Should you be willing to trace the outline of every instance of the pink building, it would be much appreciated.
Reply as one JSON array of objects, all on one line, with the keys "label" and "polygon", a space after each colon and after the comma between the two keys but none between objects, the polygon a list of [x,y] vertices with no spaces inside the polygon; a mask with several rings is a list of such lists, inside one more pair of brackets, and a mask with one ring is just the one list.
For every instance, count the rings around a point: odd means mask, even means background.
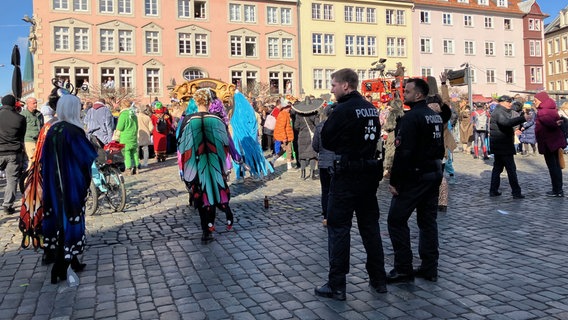
[{"label": "pink building", "polygon": [[35,55],[35,96],[44,101],[52,88],[51,78],[59,78],[80,88],[86,80],[92,93],[104,90],[115,90],[122,93],[128,92],[142,102],[149,102],[156,97],[163,101],[169,101],[169,86],[196,78],[207,77],[234,83],[245,93],[252,91],[261,83],[270,87],[272,94],[296,93],[298,89],[297,79],[298,75],[297,1],[180,0],[35,0],[33,5],[36,24],[37,48]]},{"label": "pink building", "polygon": [[[542,67],[542,56],[527,57],[528,50],[525,32],[528,19],[542,19],[543,16],[535,11],[524,12],[520,0],[414,0],[415,7],[414,14],[413,35],[415,39],[414,65],[416,74],[438,76],[442,71],[463,69],[463,65],[468,64],[471,69],[472,89],[474,94],[480,94],[487,97],[508,94],[518,90],[525,90],[539,84],[532,83],[529,75],[532,67]],[[530,33],[531,39],[536,40],[538,34]],[[543,44],[534,41],[533,45],[539,46]],[[468,90],[463,86],[462,94]]]}]

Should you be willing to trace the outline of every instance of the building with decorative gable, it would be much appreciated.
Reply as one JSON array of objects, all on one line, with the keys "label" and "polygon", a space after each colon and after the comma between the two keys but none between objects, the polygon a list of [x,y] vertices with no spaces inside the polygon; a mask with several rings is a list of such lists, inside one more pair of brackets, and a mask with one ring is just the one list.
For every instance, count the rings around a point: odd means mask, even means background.
[{"label": "building with decorative gable", "polygon": [[168,86],[195,78],[208,77],[233,83],[244,92],[252,91],[257,83],[269,85],[273,94],[284,93],[286,89],[294,93],[298,91],[298,71],[297,0],[264,1],[156,0],[35,0],[33,4],[36,25],[37,45],[35,56],[35,95],[44,102],[52,88],[51,79],[55,77],[79,87],[86,81],[94,88],[103,88],[112,82],[114,90],[129,91],[142,102],[149,102],[155,98],[169,102]]}]

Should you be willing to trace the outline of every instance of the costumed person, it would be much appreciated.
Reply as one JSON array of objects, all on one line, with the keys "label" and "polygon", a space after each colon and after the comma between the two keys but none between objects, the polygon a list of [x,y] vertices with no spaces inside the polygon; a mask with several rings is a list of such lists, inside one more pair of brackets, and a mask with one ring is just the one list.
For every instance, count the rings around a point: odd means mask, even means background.
[{"label": "costumed person", "polygon": [[403,104],[402,100],[398,99],[394,99],[388,103],[387,108],[389,110],[387,118],[385,123],[384,130],[387,134],[385,145],[384,166],[384,170],[383,174],[384,178],[390,178],[390,172],[393,162],[395,150],[395,143],[396,129],[400,118],[404,116]]},{"label": "costumed person", "polygon": [[56,109],[59,121],[53,123],[46,135],[40,160],[41,164],[41,174],[43,178],[43,203],[44,215],[42,225],[42,229],[44,237],[44,247],[55,250],[55,263],[51,272],[51,282],[56,284],[59,280],[67,279],[69,264],[74,271],[81,271],[86,265],[80,263],[77,256],[84,251],[85,243],[85,203],[91,180],[91,166],[97,155],[95,148],[87,138],[80,119],[81,105],[80,99],[73,95],[67,94],[59,98]]},{"label": "costumed person", "polygon": [[[43,202],[43,181],[41,171],[41,162],[43,147],[46,135],[52,124],[57,122],[58,118],[52,116],[39,131],[34,158],[39,160],[33,162],[28,170],[28,174],[25,180],[21,207],[20,212],[19,228],[23,235],[21,246],[23,248],[28,248],[31,244],[35,250],[43,249],[42,264],[46,265],[54,262],[55,258],[55,250],[48,247],[42,247],[43,241],[42,223],[44,211]],[[64,94],[59,86],[56,85],[49,95],[47,104],[45,106],[54,114],[60,95]],[[52,81],[54,85],[58,83],[56,78]]]},{"label": "costumed person", "polygon": [[149,150],[149,146],[152,144],[151,135],[154,128],[151,120],[152,110],[150,106],[146,106],[141,109],[143,110],[138,110],[137,118],[138,120],[138,145],[141,150],[142,155],[139,169],[148,167],[148,161],[150,154]]},{"label": "costumed person", "polygon": [[120,105],[121,109],[118,119],[118,121],[115,132],[115,136],[113,136],[113,140],[125,145],[122,151],[124,157],[125,169],[125,173],[134,175],[137,173],[137,169],[140,164],[138,148],[138,122],[136,105],[132,102],[125,100],[123,100]]},{"label": "costumed person", "polygon": [[[295,112],[295,121],[293,122],[294,128],[298,134],[297,135],[298,150],[297,157],[300,161],[301,175],[301,179],[307,179],[311,177],[314,181],[317,177],[315,170],[317,161],[317,153],[312,146],[312,141],[314,137],[316,125],[319,123],[319,117],[318,112],[324,101],[323,99],[317,99],[307,98],[302,102],[298,102],[293,105],[292,108]],[[309,165],[310,169],[310,173],[306,174],[306,169]]]},{"label": "costumed person", "polygon": [[161,102],[157,101],[154,106],[154,113],[151,118],[154,129],[152,132],[154,145],[154,149],[156,156],[158,162],[163,162],[166,160],[167,148],[167,143],[168,135],[172,127],[172,121],[171,117],[168,112],[167,108],[164,107]]},{"label": "costumed person", "polygon": [[473,124],[471,120],[471,109],[469,105],[467,100],[460,100],[459,117],[459,124],[460,142],[462,145],[463,153],[469,154],[471,151],[471,145],[470,145],[473,141]]},{"label": "costumed person", "polygon": [[189,192],[190,201],[199,212],[203,234],[201,239],[204,244],[214,240],[212,233],[215,229],[215,216],[217,207],[224,211],[229,209],[230,190],[227,181],[227,173],[229,169],[227,162],[227,157],[229,150],[229,138],[226,126],[221,118],[208,112],[209,105],[212,101],[210,89],[198,89],[193,96],[198,109],[196,113],[185,115],[181,123],[177,140],[178,152],[178,163],[182,180],[184,181]]},{"label": "costumed person", "polygon": [[[229,152],[226,159],[227,171],[226,176],[228,180],[233,163],[238,164],[242,164],[242,158],[236,149],[234,142],[231,136],[231,132],[229,130],[229,120],[223,104],[221,100],[216,97],[215,91],[211,90],[210,91],[213,102],[210,103],[209,110],[210,113],[216,115],[223,120],[227,130],[229,141]],[[226,229],[229,231],[233,228],[234,216],[230,208],[228,203],[218,208],[222,211],[226,213]]]},{"label": "costumed person", "polygon": [[241,156],[244,164],[234,163],[236,177],[237,181],[244,178],[244,168],[250,171],[251,176],[257,178],[261,178],[273,172],[273,169],[265,157],[258,139],[258,126],[256,118],[256,113],[244,95],[237,90],[234,95],[234,106],[232,115],[229,122],[232,138],[236,149]]}]

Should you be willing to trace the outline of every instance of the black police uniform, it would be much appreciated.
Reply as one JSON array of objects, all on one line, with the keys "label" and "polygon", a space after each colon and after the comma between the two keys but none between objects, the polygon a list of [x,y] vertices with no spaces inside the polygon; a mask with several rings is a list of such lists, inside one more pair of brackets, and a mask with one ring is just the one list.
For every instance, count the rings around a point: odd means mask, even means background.
[{"label": "black police uniform", "polygon": [[384,267],[384,258],[379,226],[379,209],[376,194],[379,183],[382,177],[382,162],[375,159],[377,143],[381,133],[377,109],[358,92],[354,91],[340,98],[334,110],[322,128],[321,136],[323,147],[336,153],[336,161],[331,169],[332,175],[329,195],[327,224],[330,266],[328,286],[333,290],[345,292],[346,284],[346,275],[349,271],[350,245],[350,230],[352,225],[353,211],[356,213],[358,226],[367,255],[366,267],[370,279],[370,283],[373,287],[384,286],[386,282],[386,275]]},{"label": "black police uniform", "polygon": [[388,228],[395,255],[394,268],[398,274],[413,275],[412,256],[408,220],[416,208],[418,226],[420,230],[419,241],[419,254],[422,261],[421,269],[427,277],[437,277],[438,255],[438,244],[437,209],[439,189],[442,179],[442,169],[441,160],[444,156],[443,129],[443,121],[441,116],[429,108],[424,99],[423,100],[418,102],[401,118],[395,141],[395,152],[393,164],[391,171],[390,184],[398,190],[398,196],[393,196],[388,217]]}]

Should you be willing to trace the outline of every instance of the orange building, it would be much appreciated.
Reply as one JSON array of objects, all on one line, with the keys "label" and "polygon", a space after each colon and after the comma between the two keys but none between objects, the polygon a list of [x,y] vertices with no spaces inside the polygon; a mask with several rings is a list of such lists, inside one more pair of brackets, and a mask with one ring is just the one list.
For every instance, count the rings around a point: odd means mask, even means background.
[{"label": "orange building", "polygon": [[51,79],[58,78],[80,88],[84,85],[92,92],[108,90],[129,94],[142,102],[148,103],[156,97],[162,101],[169,101],[170,96],[168,88],[177,83],[202,77],[207,77],[233,83],[244,93],[253,92],[261,86],[269,88],[271,94],[298,93],[298,66],[297,1],[182,0],[33,0],[36,39],[34,95],[41,101],[45,101],[52,88]]}]

